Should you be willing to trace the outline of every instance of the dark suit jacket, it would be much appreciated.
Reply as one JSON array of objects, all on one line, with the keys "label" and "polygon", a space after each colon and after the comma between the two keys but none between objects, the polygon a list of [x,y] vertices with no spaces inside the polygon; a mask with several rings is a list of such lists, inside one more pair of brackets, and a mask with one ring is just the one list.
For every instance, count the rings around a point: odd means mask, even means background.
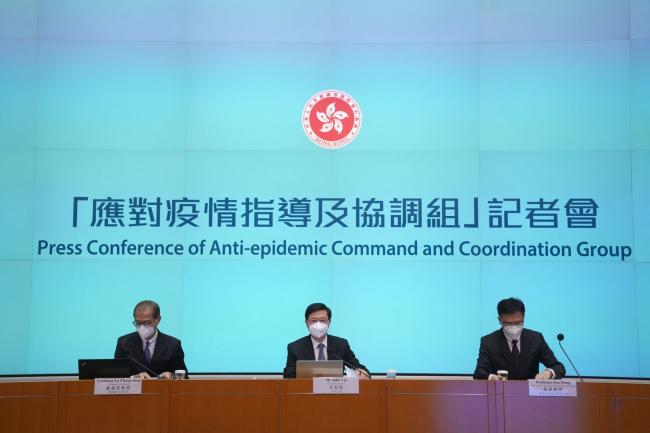
[{"label": "dark suit jacket", "polygon": [[481,338],[478,360],[473,379],[487,379],[490,374],[496,374],[498,370],[508,370],[510,379],[520,380],[527,379],[533,379],[539,372],[539,362],[555,371],[555,379],[559,379],[565,376],[566,372],[563,364],[558,361],[549,347],[541,333],[527,329],[522,329],[521,340],[521,352],[518,366],[514,364],[512,354],[503,331],[500,329]]},{"label": "dark suit jacket", "polygon": [[[287,345],[288,354],[283,376],[286,378],[296,378],[296,361],[301,360],[315,360],[315,354],[311,336],[308,335],[293,342]],[[368,372],[367,368],[359,362],[354,353],[351,349],[347,340],[345,339],[328,334],[327,339],[328,345],[327,350],[328,356],[328,360],[338,360],[337,356],[347,363],[357,368]]]},{"label": "dark suit jacket", "polygon": [[[169,372],[173,373],[176,370],[187,370],[184,360],[184,353],[182,349],[180,340],[158,331],[155,348],[152,357],[150,369],[159,374],[163,372]],[[119,337],[117,343],[114,358],[131,358],[146,366],[142,341],[137,332],[135,332]],[[146,370],[132,361],[131,364],[131,370],[132,374],[137,374]]]}]

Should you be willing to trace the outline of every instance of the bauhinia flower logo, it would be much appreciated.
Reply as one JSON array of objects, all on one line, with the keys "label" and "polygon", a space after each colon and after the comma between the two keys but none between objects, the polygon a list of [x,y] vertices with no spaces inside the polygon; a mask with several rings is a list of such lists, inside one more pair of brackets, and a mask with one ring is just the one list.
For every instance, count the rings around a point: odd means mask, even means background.
[{"label": "bauhinia flower logo", "polygon": [[357,135],[361,126],[361,111],[356,101],[346,93],[336,90],[328,90],[317,93],[308,100],[303,111],[302,122],[305,132],[312,142],[322,147],[333,149],[342,147],[351,142]]},{"label": "bauhinia flower logo", "polygon": [[343,111],[336,111],[336,103],[330,103],[327,108],[325,113],[318,111],[316,112],[317,117],[323,124],[319,132],[330,132],[333,127],[340,135],[343,129],[343,125],[341,121],[349,117],[347,113]]}]

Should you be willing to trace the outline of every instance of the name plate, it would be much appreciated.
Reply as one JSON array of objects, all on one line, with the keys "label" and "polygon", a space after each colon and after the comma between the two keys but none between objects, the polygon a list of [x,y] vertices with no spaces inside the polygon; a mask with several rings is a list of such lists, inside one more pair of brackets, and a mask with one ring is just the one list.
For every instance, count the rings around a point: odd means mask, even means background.
[{"label": "name plate", "polygon": [[359,377],[315,377],[313,380],[313,394],[359,394]]},{"label": "name plate", "polygon": [[142,394],[142,379],[136,378],[96,378],[94,386],[94,395],[117,395],[138,394]]},{"label": "name plate", "polygon": [[546,380],[535,380],[531,379],[528,380],[529,388],[529,396],[560,397],[577,397],[577,390],[576,379]]}]

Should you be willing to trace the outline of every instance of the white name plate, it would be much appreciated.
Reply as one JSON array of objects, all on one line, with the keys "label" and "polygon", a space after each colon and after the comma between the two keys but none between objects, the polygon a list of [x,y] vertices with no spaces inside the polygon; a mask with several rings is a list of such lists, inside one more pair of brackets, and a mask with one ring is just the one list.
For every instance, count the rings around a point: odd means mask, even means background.
[{"label": "white name plate", "polygon": [[313,394],[359,394],[359,377],[315,377],[313,380]]},{"label": "white name plate", "polygon": [[114,395],[137,394],[142,394],[142,379],[136,378],[96,378],[94,386],[94,395]]},{"label": "white name plate", "polygon": [[531,379],[528,380],[529,388],[529,396],[561,397],[577,397],[577,390],[576,379],[546,380],[535,380]]}]

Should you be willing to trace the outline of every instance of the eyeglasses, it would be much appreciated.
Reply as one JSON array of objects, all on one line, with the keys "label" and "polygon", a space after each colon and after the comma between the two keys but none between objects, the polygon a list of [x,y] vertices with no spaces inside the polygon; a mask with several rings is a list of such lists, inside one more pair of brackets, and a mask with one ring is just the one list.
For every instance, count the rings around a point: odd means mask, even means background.
[{"label": "eyeglasses", "polygon": [[144,321],[139,321],[135,320],[132,322],[135,327],[143,326],[147,326],[149,327],[154,326],[155,322],[155,320],[151,321],[150,320]]},{"label": "eyeglasses", "polygon": [[310,319],[307,321],[311,324],[315,324],[320,322],[321,323],[329,323],[329,319]]},{"label": "eyeglasses", "polygon": [[508,326],[513,326],[511,325],[520,326],[524,324],[524,323],[523,319],[522,321],[511,322],[507,322],[501,321],[501,325]]}]

